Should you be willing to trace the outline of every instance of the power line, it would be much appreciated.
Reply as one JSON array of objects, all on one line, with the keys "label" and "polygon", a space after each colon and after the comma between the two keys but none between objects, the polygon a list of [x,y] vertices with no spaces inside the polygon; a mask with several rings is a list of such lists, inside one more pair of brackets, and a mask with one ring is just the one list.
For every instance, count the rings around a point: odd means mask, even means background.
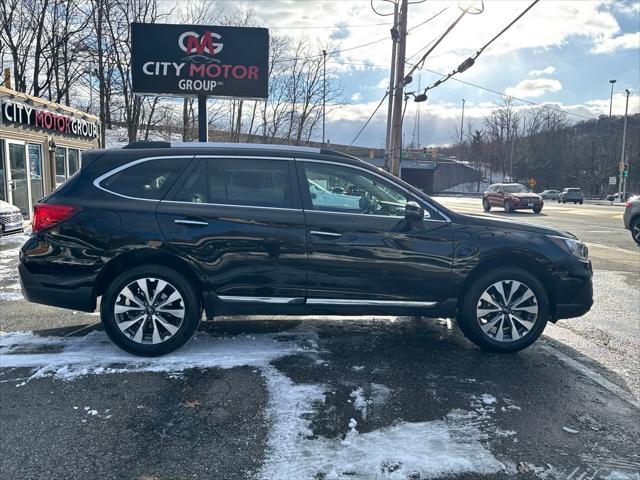
[{"label": "power line", "polygon": [[387,90],[385,94],[373,112],[367,120],[363,126],[351,142],[345,152],[346,153],[347,153],[349,149],[358,138],[368,125],[379,109],[389,94],[389,90]]},{"label": "power line", "polygon": [[[424,89],[423,94],[432,89],[440,85],[456,74],[464,72],[469,68],[474,65],[475,61],[482,53],[485,49],[505,32],[512,26],[534,6],[541,0],[534,0],[531,4],[503,29],[478,50],[474,56],[468,58],[464,61],[455,69],[451,72]],[[416,69],[421,62],[419,62],[413,67],[412,72]],[[426,56],[433,48],[428,52],[427,52],[421,61],[423,61]]]},{"label": "power line", "polygon": [[291,26],[271,27],[267,27],[271,30],[303,29],[337,29],[344,28],[348,29],[353,28],[360,28],[380,26],[388,26],[393,25],[390,23],[374,23],[370,24],[358,24],[354,25],[340,24],[329,26],[317,26],[313,25],[307,26]]},{"label": "power line", "polygon": [[[384,37],[370,42],[352,47],[345,48],[327,52],[327,56],[331,56],[336,54],[354,50],[373,45],[388,40],[388,37]],[[317,55],[313,55],[302,57],[297,57],[286,59],[277,59],[272,63],[283,63],[287,62],[319,58],[323,57],[322,53]],[[436,18],[445,11],[449,8],[448,6],[443,9],[431,17],[417,25],[408,29],[408,31],[412,31],[424,25],[430,21]]]}]

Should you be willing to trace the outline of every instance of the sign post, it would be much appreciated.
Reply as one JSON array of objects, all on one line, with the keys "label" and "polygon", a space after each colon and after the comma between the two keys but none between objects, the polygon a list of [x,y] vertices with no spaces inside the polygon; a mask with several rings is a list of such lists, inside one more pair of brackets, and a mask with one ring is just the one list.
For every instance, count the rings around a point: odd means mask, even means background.
[{"label": "sign post", "polygon": [[268,99],[268,82],[269,34],[266,28],[132,23],[132,91],[139,95],[154,95],[188,97],[198,96],[199,140],[206,142],[208,136],[207,97],[223,98]]}]

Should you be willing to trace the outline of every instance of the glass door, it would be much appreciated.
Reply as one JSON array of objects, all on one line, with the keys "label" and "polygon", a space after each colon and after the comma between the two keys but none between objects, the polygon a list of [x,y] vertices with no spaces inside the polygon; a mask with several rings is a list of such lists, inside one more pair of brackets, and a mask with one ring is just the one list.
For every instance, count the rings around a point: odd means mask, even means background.
[{"label": "glass door", "polygon": [[38,203],[44,196],[44,187],[42,165],[42,149],[40,144],[30,144],[27,145],[28,151],[28,155],[30,171],[30,183],[32,204]]},{"label": "glass door", "polygon": [[7,148],[9,164],[8,175],[8,179],[10,203],[12,203],[19,208],[25,218],[29,218],[30,214],[30,200],[28,176],[28,166],[26,156],[26,146],[24,142],[7,141]]},{"label": "glass door", "polygon": [[4,140],[0,140],[0,200],[4,201],[8,201],[8,194],[7,192],[8,188],[6,184],[7,180],[5,172],[6,171],[5,162],[6,155],[5,154],[5,149]]}]

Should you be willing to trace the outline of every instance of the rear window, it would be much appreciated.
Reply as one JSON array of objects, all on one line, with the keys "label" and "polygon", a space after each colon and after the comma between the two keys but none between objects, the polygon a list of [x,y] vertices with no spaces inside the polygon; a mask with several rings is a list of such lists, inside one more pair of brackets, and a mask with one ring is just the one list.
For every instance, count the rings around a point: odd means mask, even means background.
[{"label": "rear window", "polygon": [[569,187],[568,192],[573,193],[578,193],[578,194],[582,193],[581,189],[575,188],[570,188]]},{"label": "rear window", "polygon": [[129,197],[154,200],[158,200],[162,198],[180,174],[189,161],[185,159],[169,158],[164,158],[139,162],[130,166],[108,177],[100,183],[101,187],[115,193]]}]

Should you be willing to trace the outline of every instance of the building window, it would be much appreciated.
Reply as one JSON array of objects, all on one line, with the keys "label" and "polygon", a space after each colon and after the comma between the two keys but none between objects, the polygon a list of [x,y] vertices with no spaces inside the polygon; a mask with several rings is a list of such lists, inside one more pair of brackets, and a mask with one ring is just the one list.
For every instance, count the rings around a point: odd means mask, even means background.
[{"label": "building window", "polygon": [[67,149],[64,147],[56,147],[55,152],[55,175],[56,185],[63,184],[67,177],[66,164]]},{"label": "building window", "polygon": [[67,156],[68,158],[68,175],[69,177],[76,173],[79,168],[79,150],[70,148],[69,147]]}]

